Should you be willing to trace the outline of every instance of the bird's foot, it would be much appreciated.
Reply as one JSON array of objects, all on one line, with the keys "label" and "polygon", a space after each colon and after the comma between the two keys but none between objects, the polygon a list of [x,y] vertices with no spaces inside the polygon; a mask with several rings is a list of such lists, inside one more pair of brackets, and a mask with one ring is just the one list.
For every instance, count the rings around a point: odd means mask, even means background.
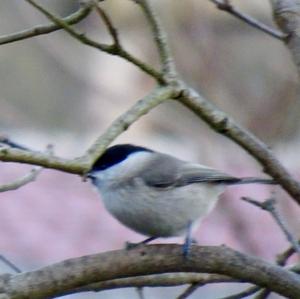
[{"label": "bird's foot", "polygon": [[196,245],[197,243],[197,241],[191,237],[192,223],[191,221],[188,225],[187,230],[187,231],[184,244],[183,243],[182,249],[183,257],[186,258],[188,257],[190,250],[192,245]]},{"label": "bird's foot", "polygon": [[158,238],[156,237],[150,237],[142,241],[137,243],[127,242],[125,243],[125,247],[128,251],[129,250],[133,249],[141,245],[144,245]]}]

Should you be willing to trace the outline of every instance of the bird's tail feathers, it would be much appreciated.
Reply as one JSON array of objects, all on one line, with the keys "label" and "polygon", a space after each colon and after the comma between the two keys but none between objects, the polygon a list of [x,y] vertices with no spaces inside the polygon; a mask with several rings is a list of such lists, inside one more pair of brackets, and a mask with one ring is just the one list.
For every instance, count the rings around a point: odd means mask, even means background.
[{"label": "bird's tail feathers", "polygon": [[228,181],[227,183],[231,185],[244,184],[263,184],[274,185],[278,184],[277,182],[272,179],[268,179],[252,177],[247,177],[243,178],[239,178],[236,180]]}]

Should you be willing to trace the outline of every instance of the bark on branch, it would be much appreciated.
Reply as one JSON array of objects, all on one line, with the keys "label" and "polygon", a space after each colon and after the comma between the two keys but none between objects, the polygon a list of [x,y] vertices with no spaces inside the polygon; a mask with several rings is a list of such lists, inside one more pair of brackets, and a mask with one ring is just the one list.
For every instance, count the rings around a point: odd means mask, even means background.
[{"label": "bark on branch", "polygon": [[290,50],[299,75],[300,73],[300,0],[270,0],[273,10],[274,19],[282,31],[287,34],[287,37],[285,38],[286,44],[289,49]]},{"label": "bark on branch", "polygon": [[176,272],[211,273],[216,273],[229,276],[243,281],[252,283],[271,290],[288,298],[300,298],[300,277],[296,274],[280,267],[254,257],[235,251],[224,246],[214,247],[203,247],[193,246],[187,259],[182,256],[182,247],[178,245],[167,245],[152,245],[144,246],[131,250],[122,250],[103,253],[71,259],[33,271],[10,276],[4,275],[0,281],[0,298],[8,298],[12,299],[27,298],[33,299],[44,298],[52,298],[79,288],[89,284],[118,278],[154,274]]}]

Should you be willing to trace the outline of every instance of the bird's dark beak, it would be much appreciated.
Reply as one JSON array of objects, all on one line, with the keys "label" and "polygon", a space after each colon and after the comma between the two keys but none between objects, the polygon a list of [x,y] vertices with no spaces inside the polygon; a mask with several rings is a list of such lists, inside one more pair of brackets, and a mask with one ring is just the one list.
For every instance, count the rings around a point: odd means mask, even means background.
[{"label": "bird's dark beak", "polygon": [[83,181],[86,182],[88,180],[90,180],[93,184],[96,178],[92,171],[90,171],[86,173],[83,175]]},{"label": "bird's dark beak", "polygon": [[95,178],[95,177],[92,172],[88,172],[84,174],[83,177],[83,181],[86,182],[89,178],[92,182]]}]

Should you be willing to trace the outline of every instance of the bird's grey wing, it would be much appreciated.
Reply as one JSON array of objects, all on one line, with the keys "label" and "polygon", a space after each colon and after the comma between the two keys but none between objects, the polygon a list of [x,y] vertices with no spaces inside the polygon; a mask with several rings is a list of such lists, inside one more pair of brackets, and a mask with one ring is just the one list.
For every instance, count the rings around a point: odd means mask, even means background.
[{"label": "bird's grey wing", "polygon": [[195,183],[203,183],[207,182],[214,183],[234,183],[239,181],[239,179],[218,171],[214,169],[210,168],[197,164],[189,163],[172,157],[168,155],[160,155],[151,161],[147,167],[148,171],[140,174],[140,176],[143,180],[145,184],[152,187],[163,188],[176,187],[183,186]]},{"label": "bird's grey wing", "polygon": [[208,168],[204,166],[192,164],[187,164],[183,169],[183,171],[180,177],[177,181],[176,186],[182,186],[195,183],[216,183],[233,184],[238,182],[242,179],[234,177],[211,168]]},{"label": "bird's grey wing", "polygon": [[152,187],[163,188],[167,188],[175,185],[180,177],[179,169],[181,161],[176,159],[171,156],[164,154],[160,154],[158,155],[154,154],[153,158],[147,166],[147,171],[140,172],[139,176],[143,181],[147,185]]}]

